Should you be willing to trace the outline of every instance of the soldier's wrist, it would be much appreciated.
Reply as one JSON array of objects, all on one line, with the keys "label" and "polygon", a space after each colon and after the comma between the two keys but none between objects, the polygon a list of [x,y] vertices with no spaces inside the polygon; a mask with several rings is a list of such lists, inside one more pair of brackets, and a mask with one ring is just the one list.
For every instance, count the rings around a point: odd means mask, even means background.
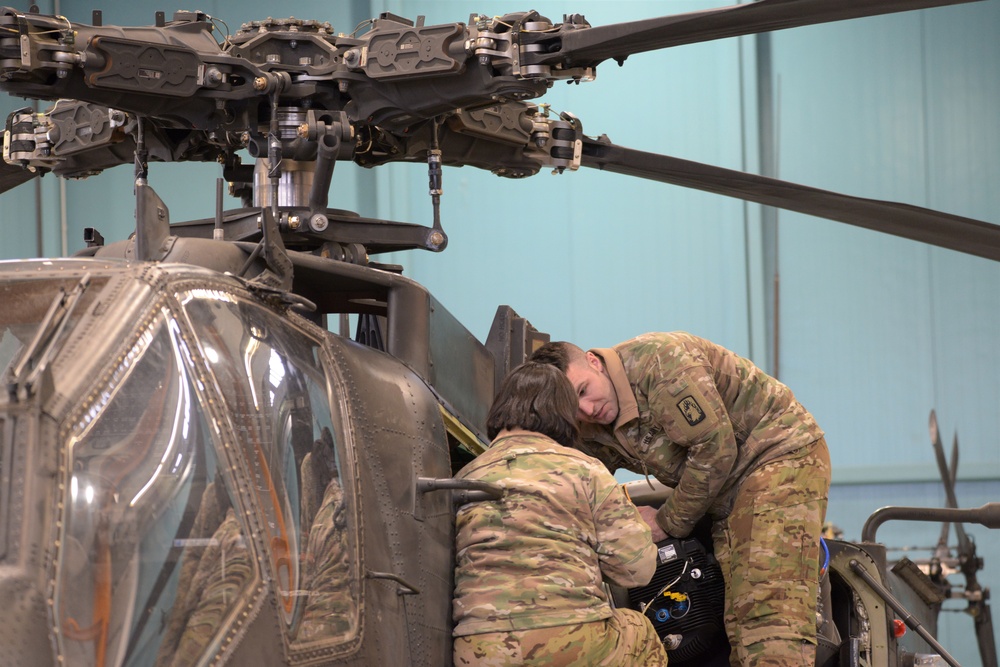
[{"label": "soldier's wrist", "polygon": [[662,505],[656,513],[655,519],[657,524],[668,536],[673,535],[676,528],[670,520],[666,505]]}]

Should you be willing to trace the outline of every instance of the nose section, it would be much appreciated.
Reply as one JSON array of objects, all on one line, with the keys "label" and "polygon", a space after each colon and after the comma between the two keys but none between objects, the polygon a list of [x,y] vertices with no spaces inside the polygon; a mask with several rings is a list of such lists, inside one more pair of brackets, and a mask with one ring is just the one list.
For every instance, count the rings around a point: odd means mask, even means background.
[{"label": "nose section", "polygon": [[596,411],[596,405],[594,401],[588,400],[581,400],[578,409],[578,420],[589,423],[593,423],[593,418]]},{"label": "nose section", "polygon": [[0,624],[4,629],[0,640],[3,656],[3,664],[22,665],[29,667],[51,667],[55,666],[50,638],[45,596],[38,590],[37,581],[25,568],[4,568],[0,580],[0,599],[4,600],[0,613]]},{"label": "nose section", "polygon": [[[17,406],[0,406],[0,459],[5,467],[12,462],[11,470],[4,469],[5,482],[0,488],[0,562],[0,649],[0,664],[30,667],[51,667],[56,664],[52,643],[48,596],[49,580],[47,561],[53,552],[51,516],[55,513],[52,491],[59,480],[38,460],[47,461],[36,440],[56,439],[54,428],[46,430],[50,423],[44,420],[42,427],[26,413],[32,406],[30,400]],[[32,452],[34,456],[15,456],[14,450]]]}]

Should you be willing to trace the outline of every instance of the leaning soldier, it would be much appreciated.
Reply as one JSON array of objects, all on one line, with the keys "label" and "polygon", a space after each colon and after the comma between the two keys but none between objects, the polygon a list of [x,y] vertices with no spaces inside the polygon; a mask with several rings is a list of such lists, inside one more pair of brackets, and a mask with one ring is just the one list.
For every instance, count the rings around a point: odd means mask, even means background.
[{"label": "leaning soldier", "polygon": [[493,483],[504,489],[501,499],[468,503],[457,513],[454,615],[454,665],[530,665],[550,667],[589,665],[667,665],[667,655],[649,620],[635,610],[611,608],[603,580],[627,587],[647,584],[655,570],[656,553],[648,526],[601,463],[571,447],[578,439],[577,401],[572,387],[563,374],[548,365],[526,362],[506,377],[488,416],[487,427],[492,443],[488,450],[463,468],[456,477]]},{"label": "leaning soldier", "polygon": [[712,540],[726,583],[726,627],[732,650],[729,658],[733,665],[815,665],[816,608],[821,530],[825,515],[830,479],[829,453],[820,427],[788,388],[744,358],[712,342],[683,332],[645,334],[608,349],[584,350],[568,342],[550,342],[535,352],[530,359],[558,367],[571,380],[579,400],[582,451],[600,459],[613,472],[620,467],[655,478],[675,490],[660,508],[638,507],[657,542],[669,536],[682,539],[706,514],[712,521]]}]

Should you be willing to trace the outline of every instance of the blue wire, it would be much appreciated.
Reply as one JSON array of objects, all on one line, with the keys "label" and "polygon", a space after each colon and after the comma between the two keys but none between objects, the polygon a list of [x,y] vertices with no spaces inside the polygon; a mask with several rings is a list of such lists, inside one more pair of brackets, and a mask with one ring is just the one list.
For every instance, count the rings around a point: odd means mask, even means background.
[{"label": "blue wire", "polygon": [[824,552],[824,562],[821,568],[820,572],[820,576],[823,576],[826,572],[829,565],[830,559],[830,554],[829,549],[824,539],[821,536],[820,540],[820,544]]}]

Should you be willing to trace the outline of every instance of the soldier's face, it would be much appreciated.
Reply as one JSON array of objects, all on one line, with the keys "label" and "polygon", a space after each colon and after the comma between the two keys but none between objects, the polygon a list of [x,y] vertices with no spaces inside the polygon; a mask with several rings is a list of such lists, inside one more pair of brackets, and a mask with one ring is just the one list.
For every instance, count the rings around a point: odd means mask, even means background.
[{"label": "soldier's face", "polygon": [[614,422],[619,412],[619,405],[616,392],[600,358],[588,351],[585,359],[576,360],[568,365],[566,375],[576,390],[579,401],[577,419],[582,422],[606,425]]}]

